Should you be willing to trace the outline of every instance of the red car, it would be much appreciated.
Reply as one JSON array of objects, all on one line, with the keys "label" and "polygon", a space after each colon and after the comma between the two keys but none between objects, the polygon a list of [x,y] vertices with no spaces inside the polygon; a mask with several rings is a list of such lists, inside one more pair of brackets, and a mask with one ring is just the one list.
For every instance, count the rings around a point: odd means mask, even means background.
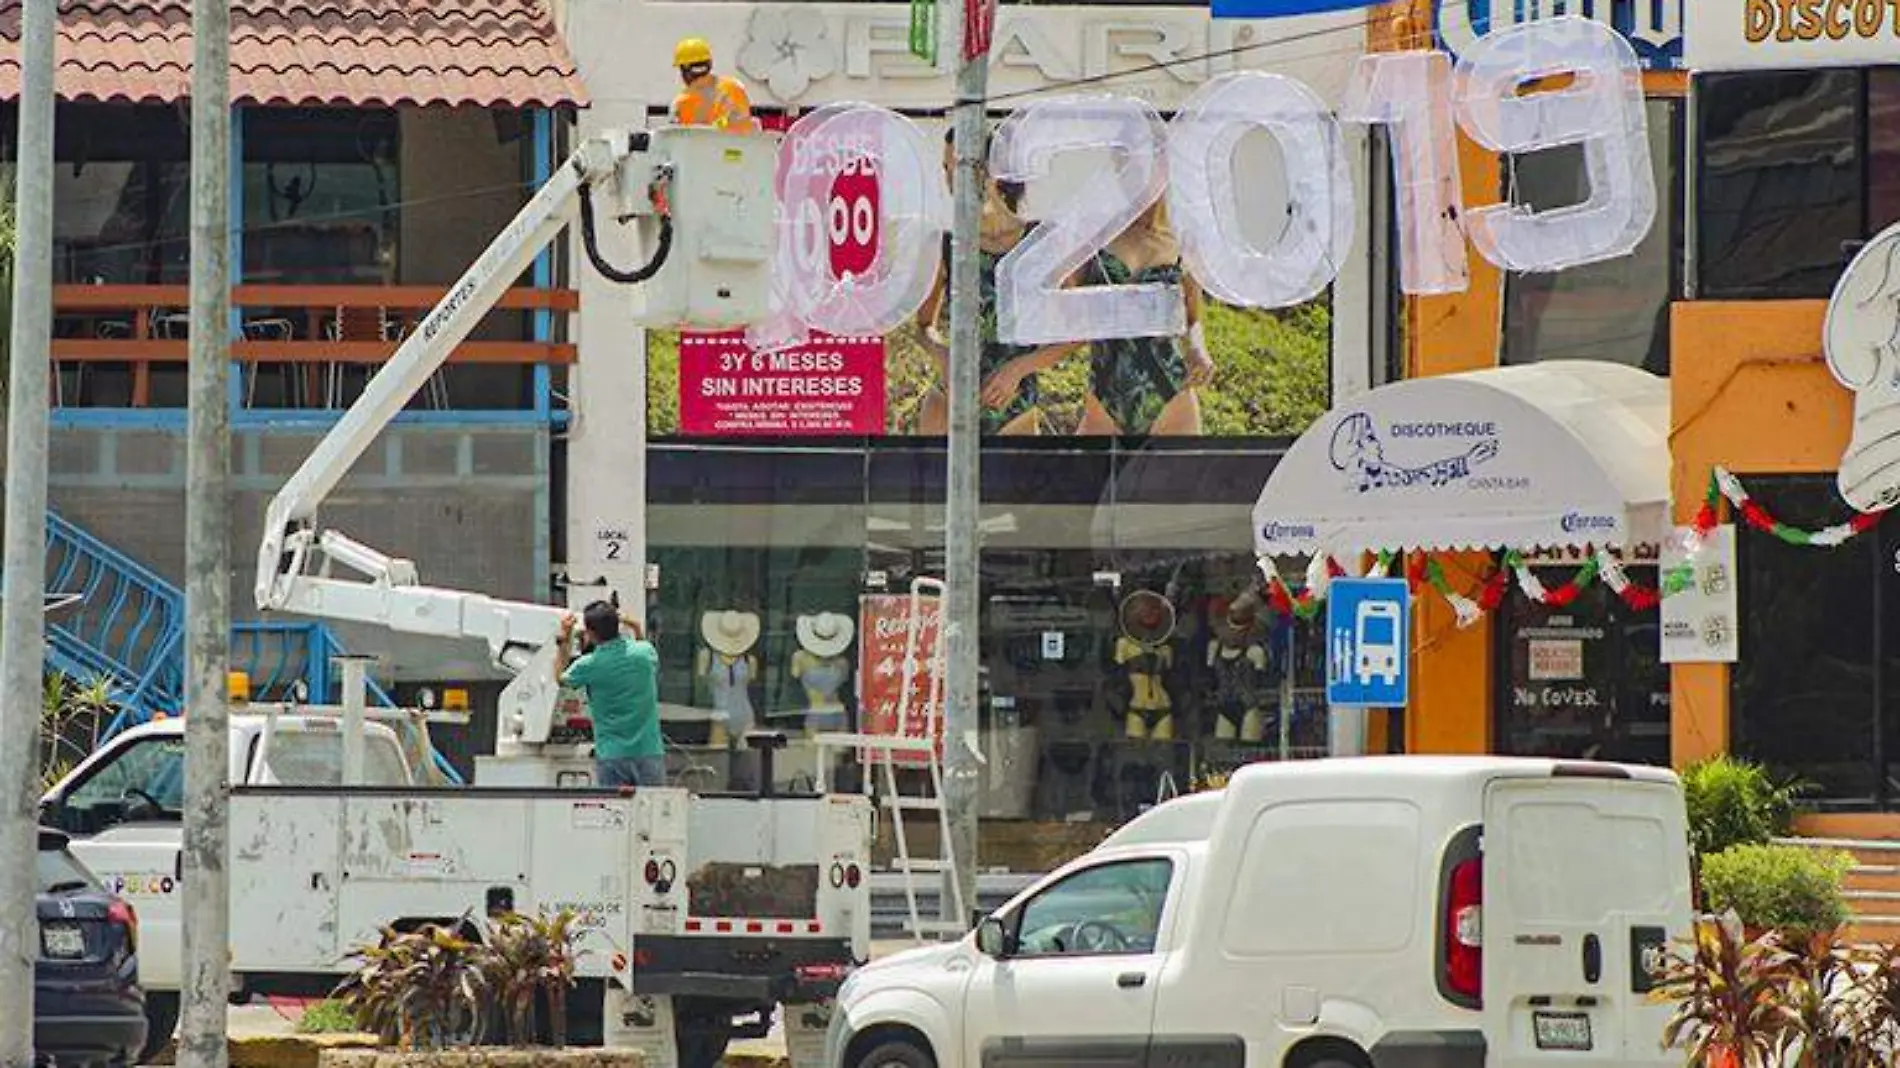
[{"label": "red car", "polygon": [[69,851],[65,833],[44,828],[39,831],[37,862],[40,955],[36,966],[34,1044],[36,1056],[51,1059],[62,1068],[71,1065],[135,1065],[148,1039],[144,995],[138,983],[136,915],[129,904],[107,891]]}]

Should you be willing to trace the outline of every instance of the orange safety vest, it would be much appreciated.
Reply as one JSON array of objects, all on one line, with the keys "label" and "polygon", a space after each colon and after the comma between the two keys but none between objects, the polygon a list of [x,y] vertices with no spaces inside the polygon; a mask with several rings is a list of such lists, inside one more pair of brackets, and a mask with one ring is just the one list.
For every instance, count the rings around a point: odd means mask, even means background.
[{"label": "orange safety vest", "polygon": [[749,98],[743,85],[735,79],[723,75],[712,78],[709,84],[685,89],[675,99],[672,109],[673,121],[679,125],[696,126],[711,126],[735,132],[753,132],[757,128],[752,116]]}]

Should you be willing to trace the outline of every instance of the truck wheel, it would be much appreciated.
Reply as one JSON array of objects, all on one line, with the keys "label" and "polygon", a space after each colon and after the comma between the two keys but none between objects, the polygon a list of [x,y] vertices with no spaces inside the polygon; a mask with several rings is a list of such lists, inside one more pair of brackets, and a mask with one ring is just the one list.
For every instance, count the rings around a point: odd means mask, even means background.
[{"label": "truck wheel", "polygon": [[729,1016],[698,1014],[682,1015],[675,1018],[675,1036],[680,1068],[718,1068],[725,1055],[730,1040],[731,1022]]},{"label": "truck wheel", "polygon": [[899,1039],[878,1043],[846,1068],[935,1068],[934,1058],[927,1052],[911,1042]]},{"label": "truck wheel", "polygon": [[148,1032],[146,1042],[138,1057],[138,1064],[149,1064],[172,1042],[180,1014],[180,995],[174,992],[147,992],[145,1013],[148,1024]]}]

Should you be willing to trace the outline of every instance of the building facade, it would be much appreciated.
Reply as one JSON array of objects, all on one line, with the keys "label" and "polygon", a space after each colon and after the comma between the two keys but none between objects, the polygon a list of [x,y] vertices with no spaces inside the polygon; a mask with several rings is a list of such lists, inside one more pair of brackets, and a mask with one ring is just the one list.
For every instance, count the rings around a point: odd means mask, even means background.
[{"label": "building facade", "polygon": [[[1250,504],[1285,444],[1341,392],[1366,389],[1382,338],[1371,326],[1371,197],[1358,204],[1360,240],[1329,293],[1308,306],[1273,315],[1211,309],[1204,323],[1215,374],[1188,417],[1161,396],[1100,385],[1087,346],[1038,373],[1035,404],[999,413],[983,446],[981,627],[987,816],[1046,820],[1119,820],[1202,770],[1256,757],[1323,753],[1327,730],[1311,623],[1287,619],[1221,647],[1211,622],[1258,575],[1248,533]],[[907,597],[913,578],[942,578],[944,481],[939,375],[919,323],[854,345],[842,357],[874,378],[879,399],[840,432],[739,431],[709,416],[708,340],[626,329],[598,312],[628,298],[608,282],[584,274],[574,428],[563,447],[566,566],[577,601],[610,590],[644,603],[663,658],[662,700],[672,738],[689,747],[708,740],[704,712],[803,732],[869,722],[890,685],[863,656],[884,597]],[[719,70],[745,80],[756,106],[775,124],[831,101],[869,101],[911,117],[935,144],[953,78],[907,52],[908,7],[899,4],[570,1],[562,23],[591,97],[576,132],[660,123],[680,83],[667,62],[675,38],[706,37]],[[1214,22],[1203,7],[1003,4],[998,15],[991,85],[993,122],[1029,101],[1078,92],[1134,95],[1168,116],[1214,73],[1266,68],[1297,77],[1335,104],[1365,37],[1364,13],[1262,23]],[[1022,213],[1044,218],[1089,172],[1072,160]],[[1144,604],[1159,611],[1157,641],[1131,645],[1128,615]],[[842,652],[813,639],[814,628],[848,620],[855,641]],[[1350,168],[1362,189],[1372,171],[1367,141],[1354,135]],[[810,769],[797,742],[780,769]],[[619,247],[608,258],[636,262],[638,250]]]},{"label": "building facade", "polygon": [[[420,1],[396,4],[233,4],[232,393],[235,480],[232,603],[240,620],[251,602],[250,552],[270,496],[411,329],[555,165],[556,131],[586,98],[548,10],[525,0],[458,5]],[[55,175],[52,507],[65,521],[48,562],[51,576],[90,597],[58,626],[76,664],[150,683],[164,675],[165,641],[178,622],[184,524],[190,39],[188,4],[157,0],[146,3],[61,5]],[[551,442],[565,422],[558,391],[575,356],[565,317],[579,305],[549,253],[457,353],[330,502],[328,520],[391,552],[416,559],[431,581],[524,598],[551,597]],[[386,681],[487,676],[485,650],[428,648],[345,631],[343,643],[383,653]],[[299,642],[304,622],[248,623],[234,650],[262,692],[304,670],[285,658],[323,658]],[[0,94],[18,93],[18,32],[0,47]],[[11,161],[15,119],[7,104],[0,155]]]}]

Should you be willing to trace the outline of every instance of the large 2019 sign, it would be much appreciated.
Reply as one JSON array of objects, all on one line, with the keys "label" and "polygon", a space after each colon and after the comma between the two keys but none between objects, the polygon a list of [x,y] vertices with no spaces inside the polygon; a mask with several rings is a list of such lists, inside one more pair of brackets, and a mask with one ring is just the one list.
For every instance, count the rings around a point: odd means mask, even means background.
[{"label": "large 2019 sign", "polygon": [[[1482,38],[1454,65],[1443,51],[1413,51],[1362,56],[1338,116],[1298,80],[1266,72],[1230,73],[1207,82],[1168,123],[1144,101],[1116,96],[1061,97],[1025,105],[1001,124],[990,143],[989,171],[996,179],[1029,182],[1047,175],[1059,156],[1086,151],[1107,162],[997,264],[997,339],[1010,344],[1045,344],[1118,337],[1167,336],[1183,331],[1185,301],[1178,285],[1064,286],[1091,257],[1165,196],[1185,265],[1210,295],[1233,305],[1270,308],[1302,303],[1326,290],[1355,240],[1355,197],[1340,122],[1376,124],[1389,130],[1396,181],[1402,288],[1411,295],[1459,292],[1469,284],[1466,240],[1498,268],[1547,273],[1629,254],[1649,231],[1657,210],[1638,59],[1626,39],[1594,20],[1561,17],[1517,25]],[[882,336],[914,316],[934,282],[951,200],[942,151],[916,125],[886,108],[839,103],[818,110],[792,125],[780,147],[777,188],[781,209],[774,271],[774,321],[753,328],[754,341],[770,346],[810,329],[843,336]],[[1510,155],[1579,144],[1591,193],[1579,204],[1540,212],[1510,202],[1462,211],[1455,134],[1459,127],[1487,150]],[[1243,181],[1234,174],[1241,139],[1258,130],[1277,141],[1284,177],[1287,222],[1265,248],[1242,234]],[[875,246],[847,268],[828,251],[842,236]],[[850,192],[875,172],[877,201]]]}]

